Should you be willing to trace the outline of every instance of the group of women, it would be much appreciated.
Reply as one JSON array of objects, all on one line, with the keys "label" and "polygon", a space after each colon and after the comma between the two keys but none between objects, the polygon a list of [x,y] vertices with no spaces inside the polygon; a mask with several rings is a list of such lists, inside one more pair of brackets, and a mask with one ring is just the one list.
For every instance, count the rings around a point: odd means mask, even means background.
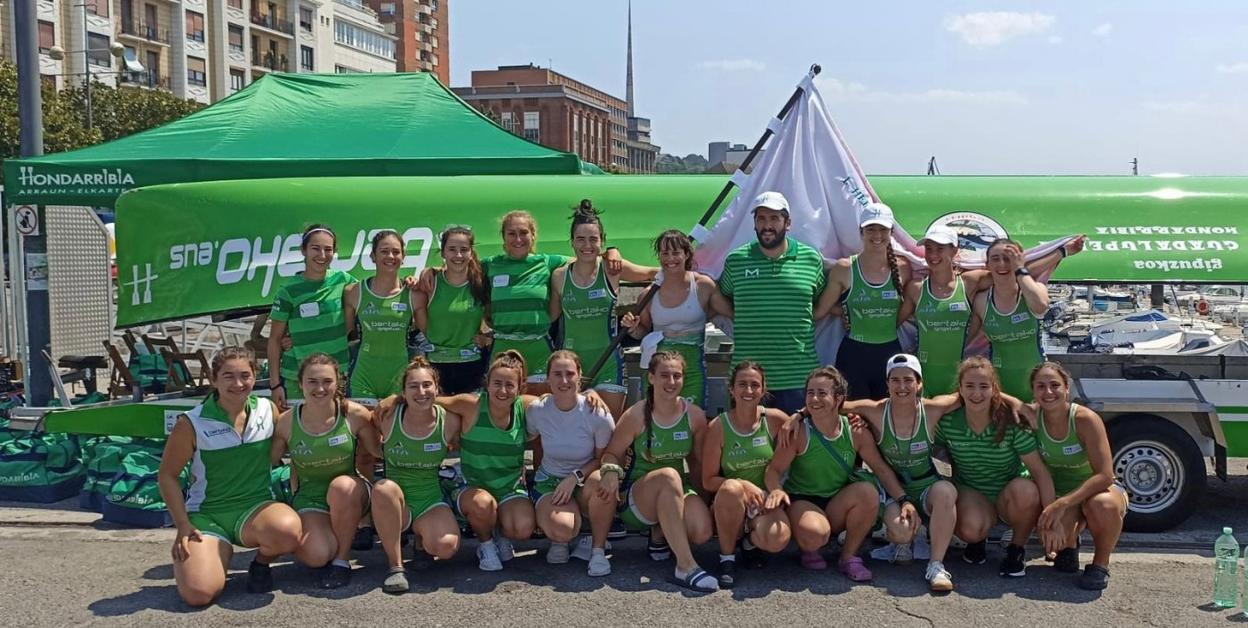
[{"label": "group of women", "polygon": [[[1069,402],[1069,377],[1060,366],[1025,355],[1022,328],[1035,329],[1043,286],[1031,278],[1016,242],[997,242],[988,250],[988,270],[957,272],[956,237],[933,229],[924,240],[929,277],[911,281],[908,266],[891,251],[891,220],[863,225],[863,254],[833,265],[816,313],[841,313],[851,330],[834,367],[821,367],[806,377],[804,409],[790,416],[766,406],[766,372],[760,364],[743,359],[731,370],[729,411],[707,418],[702,343],[706,317],[732,311],[712,280],[693,271],[689,237],[667,230],[654,242],[660,268],[641,268],[606,248],[603,222],[586,200],[572,217],[573,257],[535,253],[537,226],[529,214],[513,211],[503,218],[504,253],[480,260],[470,228],[450,227],[439,236],[444,265],[405,285],[398,277],[405,246],[397,232],[383,230],[372,239],[376,275],[360,285],[329,267],[336,242],[332,231],[318,224],[304,232],[305,271],[276,294],[269,345],[271,400],[253,395],[257,364],[244,350],[226,349],[212,361],[213,393],[173,427],[162,466],[160,487],[179,531],[172,550],[179,593],[191,605],[209,604],[222,590],[233,545],[260,548],[249,570],[249,590],[272,588],[268,562],[285,553],[320,571],[324,587],[340,587],[350,581],[350,541],[363,517],[372,517],[388,562],[384,591],[407,591],[400,539],[410,531],[425,555],[446,561],[460,549],[460,516],[476,535],[479,568],[498,571],[514,554],[513,541],[528,539],[538,527],[550,541],[547,562],[586,559],[590,576],[610,574],[607,535],[617,515],[628,527],[649,534],[648,553],[656,562],[675,557],[674,582],[707,592],[735,585],[737,559],[756,569],[795,540],[803,567],[827,569],[822,549],[843,532],[836,568],[856,583],[873,579],[858,552],[877,522],[883,519],[896,563],[914,559],[912,542],[925,521],[932,539],[926,578],[935,592],[954,588],[943,561],[955,535],[966,543],[965,562],[984,563],[987,534],[998,518],[1014,529],[1001,574],[1024,575],[1024,543],[1036,528],[1059,570],[1079,570],[1078,537],[1089,528],[1097,551],[1080,578],[1081,587],[1104,588],[1127,500],[1113,480],[1106,437],[1099,416]],[[621,322],[643,342],[644,399],[625,409],[621,357],[611,349],[619,280],[658,280],[649,307]],[[273,500],[268,469],[284,457],[289,457],[298,486],[290,506]],[[698,566],[691,549],[718,535],[719,565],[714,576]],[[913,316],[919,330],[919,358],[901,353],[896,327]],[[982,327],[993,346],[993,360],[962,357],[962,345]],[[426,356],[407,359],[408,324],[425,333]],[[931,459],[938,448],[948,453],[953,479],[941,479]],[[453,490],[440,474],[448,456],[460,459]],[[349,385],[353,395],[383,399],[373,412],[344,398]],[[347,329],[358,329],[360,349],[352,363],[346,355]],[[176,476],[190,462],[195,480],[184,498]],[[1076,241],[1032,266],[1054,263],[1081,245]],[[584,387],[581,376],[594,361],[607,365]],[[525,450],[532,447],[536,476],[526,482]],[[385,477],[372,483],[374,461],[382,461]],[[563,318],[560,336],[550,338],[551,322]],[[304,402],[279,414],[296,397]]]}]

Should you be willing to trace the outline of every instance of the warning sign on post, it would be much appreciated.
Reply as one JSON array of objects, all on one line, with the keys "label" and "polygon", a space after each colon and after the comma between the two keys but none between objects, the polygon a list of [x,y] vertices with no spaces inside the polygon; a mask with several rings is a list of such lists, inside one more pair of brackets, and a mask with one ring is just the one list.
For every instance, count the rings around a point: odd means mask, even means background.
[{"label": "warning sign on post", "polygon": [[21,205],[16,208],[15,213],[15,221],[17,233],[22,236],[35,236],[39,235],[39,220],[36,206],[32,205]]}]

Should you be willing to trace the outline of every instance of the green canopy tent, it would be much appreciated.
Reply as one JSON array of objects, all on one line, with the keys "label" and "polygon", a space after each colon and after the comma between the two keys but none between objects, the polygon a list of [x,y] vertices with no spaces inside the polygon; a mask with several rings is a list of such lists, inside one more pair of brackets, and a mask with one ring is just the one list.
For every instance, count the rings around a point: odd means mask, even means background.
[{"label": "green canopy tent", "polygon": [[599,174],[603,171],[572,154],[549,149],[508,132],[465,103],[428,73],[346,74],[270,74],[209,108],[163,126],[97,146],[29,159],[11,159],[4,163],[7,203],[112,206],[119,195],[129,189],[165,183],[285,177],[428,175],[559,174]]}]

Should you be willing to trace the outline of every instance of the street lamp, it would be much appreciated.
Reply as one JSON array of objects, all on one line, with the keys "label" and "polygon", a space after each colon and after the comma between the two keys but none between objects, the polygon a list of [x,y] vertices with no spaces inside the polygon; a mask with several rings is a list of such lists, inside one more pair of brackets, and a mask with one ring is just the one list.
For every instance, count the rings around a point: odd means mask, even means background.
[{"label": "street lamp", "polygon": [[66,51],[59,46],[53,45],[47,53],[50,58],[56,61],[63,61],[67,54],[83,54],[86,68],[86,72],[62,74],[66,76],[86,75],[86,80],[84,81],[87,119],[86,124],[89,131],[93,126],[93,117],[91,95],[91,83],[93,75],[90,69],[90,60],[85,56],[93,52],[108,52],[122,64],[123,68],[118,74],[125,71],[125,47],[119,42],[113,41],[107,49],[87,49],[75,51]]}]

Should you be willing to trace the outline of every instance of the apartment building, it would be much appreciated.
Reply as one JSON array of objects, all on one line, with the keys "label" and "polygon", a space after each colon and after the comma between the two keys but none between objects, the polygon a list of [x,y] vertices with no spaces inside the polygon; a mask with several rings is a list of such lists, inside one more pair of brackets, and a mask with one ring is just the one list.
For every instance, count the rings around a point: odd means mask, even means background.
[{"label": "apartment building", "polygon": [[368,5],[378,12],[381,23],[387,27],[387,32],[396,37],[396,59],[398,72],[422,71],[435,73],[443,85],[450,86],[450,60],[448,0],[368,0]]},{"label": "apartment building", "polygon": [[[377,13],[360,0],[38,0],[40,70],[45,79],[62,86],[81,82],[87,75],[109,85],[126,84],[171,91],[175,95],[208,103],[222,99],[269,72],[395,72],[396,40],[379,21]],[[0,17],[0,55],[13,60],[13,2],[5,2]],[[120,44],[120,56],[113,55],[113,44]]]}]

